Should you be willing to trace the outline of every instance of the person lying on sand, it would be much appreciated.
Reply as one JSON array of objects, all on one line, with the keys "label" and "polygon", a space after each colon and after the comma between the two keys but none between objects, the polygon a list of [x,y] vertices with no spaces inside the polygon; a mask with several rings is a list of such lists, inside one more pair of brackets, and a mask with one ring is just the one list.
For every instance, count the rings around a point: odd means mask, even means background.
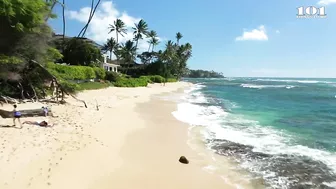
[{"label": "person lying on sand", "polygon": [[27,121],[23,122],[23,124],[27,124],[36,125],[43,127],[51,127],[54,125],[49,125],[47,121]]}]

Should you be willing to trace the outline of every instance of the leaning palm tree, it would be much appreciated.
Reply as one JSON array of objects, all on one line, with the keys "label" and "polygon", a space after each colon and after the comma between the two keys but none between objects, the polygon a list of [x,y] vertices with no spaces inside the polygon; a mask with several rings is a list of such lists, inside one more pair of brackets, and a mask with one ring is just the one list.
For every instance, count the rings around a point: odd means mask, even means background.
[{"label": "leaning palm tree", "polygon": [[176,32],[177,45],[179,45],[179,42],[182,37],[183,39],[183,35],[179,32],[177,34]]},{"label": "leaning palm tree", "polygon": [[150,39],[151,40],[147,41],[149,44],[148,53],[150,50],[150,48],[152,44],[153,40],[157,38],[157,34],[156,31],[152,30],[149,32],[148,31],[148,36]]},{"label": "leaning palm tree", "polygon": [[113,26],[111,23],[109,26],[110,31],[108,32],[110,33],[115,31],[116,33],[116,42],[119,43],[118,38],[118,34],[119,34],[124,37],[123,33],[124,34],[126,34],[127,31],[125,23],[120,19],[118,19],[114,21]]},{"label": "leaning palm tree", "polygon": [[124,44],[122,45],[119,51],[121,59],[123,60],[124,64],[127,64],[126,73],[126,75],[129,68],[129,65],[133,63],[135,61],[136,55],[136,46],[134,46],[134,42],[129,40]]},{"label": "leaning palm tree", "polygon": [[107,40],[106,44],[104,44],[103,49],[104,51],[108,51],[110,55],[110,60],[112,60],[113,52],[115,52],[116,48],[117,50],[118,44],[115,40],[114,38],[111,38]]},{"label": "leaning palm tree", "polygon": [[135,48],[137,48],[139,40],[139,39],[143,39],[143,35],[148,36],[148,26],[146,22],[142,19],[136,24],[135,23],[135,27],[133,27],[134,33],[134,40],[136,41]]}]

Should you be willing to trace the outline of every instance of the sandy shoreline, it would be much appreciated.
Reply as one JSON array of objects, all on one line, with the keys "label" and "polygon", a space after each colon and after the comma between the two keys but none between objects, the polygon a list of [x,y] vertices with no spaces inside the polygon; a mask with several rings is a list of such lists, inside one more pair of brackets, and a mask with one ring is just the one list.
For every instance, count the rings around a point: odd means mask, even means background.
[{"label": "sandy shoreline", "polygon": [[[191,84],[181,82],[179,83],[170,83],[166,86],[154,85],[144,88],[111,88],[81,93],[78,97],[87,101],[89,108],[84,108],[82,104],[71,99],[67,105],[53,105],[52,110],[60,117],[56,118],[49,118],[49,121],[56,124],[53,128],[44,128],[28,125],[24,125],[23,129],[5,128],[0,128],[0,188],[42,188],[70,188],[74,189],[93,188],[107,189],[112,188],[205,188],[230,188],[221,178],[214,174],[210,174],[202,170],[202,158],[189,148],[187,144],[187,126],[177,120],[170,114],[177,106],[172,102],[155,99],[150,100],[151,96],[174,91],[188,86]],[[188,165],[180,164],[177,159],[183,154],[192,162]],[[39,108],[42,104],[20,104],[18,108]],[[0,125],[12,124],[12,119],[0,119]],[[100,110],[95,109],[97,99]],[[11,109],[10,106],[5,105],[2,109]],[[34,120],[44,118],[30,118]]]}]

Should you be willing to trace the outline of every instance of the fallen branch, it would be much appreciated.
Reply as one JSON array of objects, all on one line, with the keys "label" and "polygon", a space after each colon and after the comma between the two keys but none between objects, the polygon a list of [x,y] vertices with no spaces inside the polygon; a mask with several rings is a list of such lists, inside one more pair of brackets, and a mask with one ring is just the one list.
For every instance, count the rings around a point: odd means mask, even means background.
[{"label": "fallen branch", "polygon": [[16,99],[6,96],[4,96],[0,95],[0,96],[3,100],[4,101],[8,104],[10,104],[8,103],[14,104],[18,103]]}]

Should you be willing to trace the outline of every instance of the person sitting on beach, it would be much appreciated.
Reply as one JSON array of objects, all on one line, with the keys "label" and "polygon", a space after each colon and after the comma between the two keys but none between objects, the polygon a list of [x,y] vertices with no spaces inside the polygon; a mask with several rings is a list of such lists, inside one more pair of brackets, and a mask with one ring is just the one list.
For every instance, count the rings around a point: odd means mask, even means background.
[{"label": "person sitting on beach", "polygon": [[27,124],[36,125],[43,127],[52,127],[52,125],[49,125],[47,121],[27,121],[23,122],[23,124]]},{"label": "person sitting on beach", "polygon": [[21,127],[19,128],[22,128],[22,125],[20,120],[21,114],[21,112],[19,111],[17,111],[17,105],[15,104],[12,106],[14,107],[13,112],[13,116],[14,116],[13,120],[14,126],[16,126],[16,122],[15,122],[17,118],[19,122]]}]

